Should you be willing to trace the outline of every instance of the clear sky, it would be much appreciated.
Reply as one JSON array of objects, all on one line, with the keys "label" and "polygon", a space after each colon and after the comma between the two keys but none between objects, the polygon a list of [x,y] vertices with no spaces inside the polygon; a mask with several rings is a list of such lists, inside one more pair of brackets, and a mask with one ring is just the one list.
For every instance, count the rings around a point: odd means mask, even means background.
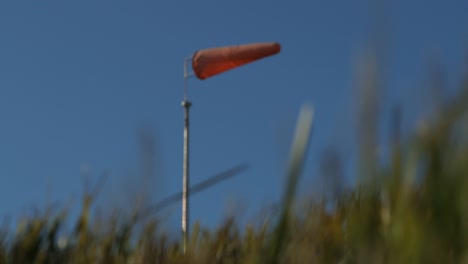
[{"label": "clear sky", "polygon": [[[404,129],[409,132],[414,126],[414,120],[424,112],[425,85],[428,79],[427,62],[435,53],[446,70],[450,87],[455,87],[465,65],[468,34],[468,1],[387,1],[385,11],[379,14],[373,1],[80,1],[0,1],[0,215],[14,217],[30,212],[30,208],[55,201],[78,210],[82,189],[81,173],[87,170],[93,183],[104,172],[110,173],[99,200],[102,206],[130,207],[128,197],[139,191],[149,191],[154,202],[182,189],[182,148],[183,110],[181,106],[183,81],[183,59],[199,49],[255,42],[277,41],[283,46],[280,54],[206,80],[189,79],[189,96],[192,102],[191,182],[195,183],[245,161],[251,165],[248,171],[205,192],[194,196],[191,202],[192,220],[198,219],[207,226],[217,225],[230,210],[242,213],[247,218],[280,198],[291,136],[300,104],[310,101],[315,107],[315,126],[301,186],[302,194],[320,190],[318,160],[327,146],[336,146],[344,159],[349,160],[355,155],[355,121],[356,68],[360,58],[371,45],[376,28],[383,21],[381,30],[385,38],[385,87],[383,109],[384,117],[395,102],[404,105]],[[142,175],[141,131],[154,140],[155,153],[148,164],[155,167],[148,182]],[[179,203],[161,213],[173,230],[179,229],[180,208]]]}]

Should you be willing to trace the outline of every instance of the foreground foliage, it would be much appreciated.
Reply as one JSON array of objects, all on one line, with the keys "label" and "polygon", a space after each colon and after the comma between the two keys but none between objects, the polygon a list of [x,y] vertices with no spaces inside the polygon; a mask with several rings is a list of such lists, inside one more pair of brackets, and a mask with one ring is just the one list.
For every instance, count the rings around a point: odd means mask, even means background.
[{"label": "foreground foliage", "polygon": [[[168,239],[155,220],[139,221],[136,213],[116,215],[105,220],[90,216],[92,198],[85,195],[81,213],[71,234],[63,234],[66,212],[53,213],[49,211],[43,215],[29,218],[18,224],[18,231],[12,235],[6,231],[1,234],[0,263],[468,263],[468,114],[468,83],[464,83],[460,93],[420,130],[414,132],[406,142],[396,142],[390,153],[390,162],[381,166],[374,164],[363,171],[366,175],[353,190],[342,190],[327,198],[311,200],[298,208],[287,202],[283,202],[283,208],[256,227],[249,226],[241,232],[232,218],[217,230],[206,229],[197,224],[193,227],[187,253],[183,254],[179,242]],[[293,174],[298,172],[292,168],[287,186],[296,185],[297,181]],[[291,194],[286,191],[284,199],[292,201]],[[301,166],[294,162],[292,166]]]}]

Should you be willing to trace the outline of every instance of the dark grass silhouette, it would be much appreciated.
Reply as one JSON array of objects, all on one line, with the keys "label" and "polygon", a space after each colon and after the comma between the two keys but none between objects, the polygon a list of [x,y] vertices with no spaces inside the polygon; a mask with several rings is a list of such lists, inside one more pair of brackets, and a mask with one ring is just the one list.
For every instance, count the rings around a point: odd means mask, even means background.
[{"label": "dark grass silhouette", "polygon": [[[81,214],[76,220],[74,232],[64,236],[62,232],[67,215],[65,210],[46,210],[45,214],[32,217],[19,224],[16,232],[12,234],[5,230],[0,235],[0,263],[345,263],[468,263],[468,78],[468,74],[459,90],[459,94],[441,108],[437,115],[427,121],[424,128],[413,132],[405,141],[395,131],[389,155],[391,161],[385,165],[378,164],[375,154],[374,135],[362,135],[362,147],[360,166],[361,176],[356,187],[350,190],[335,191],[332,198],[311,199],[297,211],[296,190],[308,139],[308,132],[303,132],[302,139],[293,148],[281,208],[259,227],[247,226],[241,233],[233,217],[218,229],[209,229],[195,223],[189,242],[187,254],[182,254],[180,242],[170,240],[165,231],[160,229],[157,220],[148,212],[145,221],[138,221],[146,211],[122,211],[104,220],[92,217],[93,193],[84,195]],[[310,120],[306,118],[299,122],[299,131],[306,131]],[[377,133],[375,121],[360,133]],[[154,210],[179,198],[175,197],[147,209]],[[364,106],[362,115],[375,119],[379,117],[365,112],[375,108]],[[366,91],[375,94],[376,85],[368,81]],[[393,121],[397,132],[400,112],[396,109]],[[325,167],[334,173],[334,164],[340,164],[334,156],[335,162],[327,163]],[[332,211],[327,207],[333,203]],[[373,102],[365,101],[372,106]]]}]

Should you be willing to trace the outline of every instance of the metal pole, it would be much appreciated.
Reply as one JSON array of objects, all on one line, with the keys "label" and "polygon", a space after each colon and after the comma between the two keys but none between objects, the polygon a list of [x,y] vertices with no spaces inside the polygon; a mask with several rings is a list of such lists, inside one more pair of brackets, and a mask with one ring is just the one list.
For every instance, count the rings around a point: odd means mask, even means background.
[{"label": "metal pole", "polygon": [[185,109],[184,119],[185,123],[184,130],[184,145],[183,156],[184,154],[183,161],[183,180],[182,203],[182,221],[183,243],[183,249],[184,253],[186,252],[188,235],[189,233],[189,189],[189,109],[192,103],[188,101],[183,101],[182,105]]},{"label": "metal pole", "polygon": [[184,62],[184,100],[182,101],[182,105],[184,108],[184,136],[183,159],[183,179],[182,202],[182,222],[183,244],[183,249],[184,255],[187,248],[187,244],[189,232],[189,175],[189,111],[191,104],[187,97],[187,80],[188,76],[187,63],[187,59]]}]

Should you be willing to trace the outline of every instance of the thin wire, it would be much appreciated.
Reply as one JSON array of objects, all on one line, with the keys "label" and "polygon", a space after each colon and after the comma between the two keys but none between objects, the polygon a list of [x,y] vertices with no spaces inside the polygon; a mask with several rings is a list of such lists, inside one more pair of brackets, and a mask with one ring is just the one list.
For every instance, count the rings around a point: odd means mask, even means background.
[{"label": "thin wire", "polygon": [[184,101],[187,101],[188,99],[187,83],[188,75],[188,68],[187,70],[188,64],[187,66],[188,59],[185,59],[184,62]]},{"label": "thin wire", "polygon": [[[206,189],[223,181],[233,177],[245,171],[248,167],[248,163],[243,163],[235,167],[229,169],[194,185],[189,188],[191,196],[202,191]],[[172,204],[181,200],[182,194],[183,193],[179,192],[169,196],[155,204],[148,207],[139,214],[139,219],[142,219],[146,217],[156,213],[168,206]]]},{"label": "thin wire", "polygon": [[188,84],[187,86],[188,78],[194,76],[194,74],[189,72],[188,69],[188,62],[191,61],[191,57],[187,57],[184,61],[184,101],[188,101]]}]

